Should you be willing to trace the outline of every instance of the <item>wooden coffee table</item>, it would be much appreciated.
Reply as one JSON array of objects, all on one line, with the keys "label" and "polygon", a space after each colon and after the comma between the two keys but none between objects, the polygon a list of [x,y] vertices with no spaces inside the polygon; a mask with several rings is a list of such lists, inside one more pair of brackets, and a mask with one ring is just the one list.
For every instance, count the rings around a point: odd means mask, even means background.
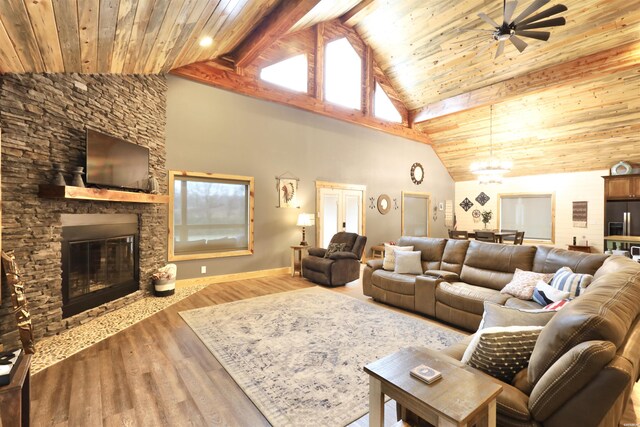
[{"label": "wooden coffee table", "polygon": [[[369,364],[363,368],[370,376],[370,402],[369,423],[371,427],[382,427],[384,418],[384,395],[391,397],[399,404],[435,426],[468,426],[480,421],[479,425],[487,425],[491,427],[496,426],[496,398],[502,390],[502,386],[452,363],[450,359],[436,351],[422,348],[407,348]],[[421,364],[425,364],[441,372],[443,378],[429,385],[409,375],[410,370]]]}]

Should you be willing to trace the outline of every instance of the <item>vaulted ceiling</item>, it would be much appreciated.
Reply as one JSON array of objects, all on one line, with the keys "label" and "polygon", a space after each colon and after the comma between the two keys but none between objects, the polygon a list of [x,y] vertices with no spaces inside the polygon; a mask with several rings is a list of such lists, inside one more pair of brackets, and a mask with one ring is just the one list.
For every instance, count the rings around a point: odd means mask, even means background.
[{"label": "vaulted ceiling", "polygon": [[[522,175],[607,168],[621,159],[640,163],[640,0],[554,0],[546,7],[561,2],[567,6],[567,25],[552,28],[549,42],[524,39],[530,44],[522,54],[508,43],[504,55],[495,58],[495,44],[488,33],[477,31],[491,28],[476,16],[481,11],[500,22],[502,4],[501,0],[462,0],[454,2],[435,0],[139,0],[0,0],[0,72],[163,73],[193,63],[219,58],[255,68],[259,54],[255,40],[259,39],[265,48],[277,41],[265,36],[265,26],[274,15],[280,16],[280,32],[290,39],[319,23],[341,17],[371,49],[377,67],[416,122],[412,130],[426,133],[435,150],[455,180],[472,179],[467,167],[472,160],[489,152],[489,106],[493,104],[493,147],[495,152],[514,160],[514,175]],[[213,38],[211,46],[201,47],[199,41],[204,35]],[[534,0],[521,0],[515,12],[521,11]]]}]

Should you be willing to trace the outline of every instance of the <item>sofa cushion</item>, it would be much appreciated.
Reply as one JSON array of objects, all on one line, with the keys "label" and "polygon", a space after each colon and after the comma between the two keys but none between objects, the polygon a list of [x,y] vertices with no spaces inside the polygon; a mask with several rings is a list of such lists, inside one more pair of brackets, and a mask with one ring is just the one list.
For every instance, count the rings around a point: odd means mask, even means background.
[{"label": "sofa cushion", "polygon": [[500,304],[504,304],[510,296],[500,294],[499,291],[478,286],[471,285],[461,282],[455,282],[451,283],[445,282],[441,282],[436,290],[436,300],[451,307],[478,315],[482,315],[484,311],[484,301],[491,301]]},{"label": "sofa cushion", "polygon": [[[637,262],[630,262],[629,258],[622,256],[611,256],[605,260],[601,267],[594,273],[594,280],[599,278],[604,275],[612,273],[622,273],[633,274],[636,270],[637,266]],[[588,288],[584,291],[588,293]]]},{"label": "sofa cushion", "polygon": [[406,295],[414,295],[415,291],[415,281],[416,275],[406,274],[401,274],[380,269],[374,272],[371,277],[371,280],[374,285],[384,290]]},{"label": "sofa cushion", "polygon": [[[628,259],[619,261],[623,267],[627,267],[636,273],[625,272],[613,273],[601,276],[590,285],[587,292],[575,299],[556,314],[542,333],[532,355],[529,370],[529,379],[535,385],[552,364],[573,347],[583,342],[593,340],[611,341],[617,348],[623,343],[631,325],[640,312],[640,265]],[[631,269],[630,263],[635,264]]]},{"label": "sofa cushion", "polygon": [[533,301],[541,305],[545,306],[552,303],[565,299],[569,298],[570,293],[556,288],[550,285],[544,281],[540,279],[536,284],[533,294]]},{"label": "sofa cushion", "polygon": [[412,274],[417,275],[422,274],[421,251],[399,251],[396,252],[394,272],[402,274]]},{"label": "sofa cushion", "polygon": [[508,307],[521,309],[526,310],[539,310],[544,307],[533,301],[527,301],[518,299],[514,297],[515,298],[510,298],[506,301],[504,305]]},{"label": "sofa cushion", "polygon": [[459,240],[449,239],[446,244],[442,258],[440,270],[449,271],[454,273],[460,275],[462,267],[470,242],[467,240]]},{"label": "sofa cushion", "polygon": [[493,244],[475,241],[470,241],[460,276],[462,281],[474,285],[500,290],[511,281],[513,274],[517,268],[527,271],[531,271],[536,248],[532,246]]},{"label": "sofa cushion", "polygon": [[328,246],[324,256],[325,258],[329,258],[331,255],[335,253],[344,251],[346,247],[346,243],[330,243]]},{"label": "sofa cushion", "polygon": [[545,326],[552,318],[555,312],[539,310],[535,311],[531,311],[508,307],[490,302],[485,302],[483,318],[481,325],[479,329],[494,327],[519,326]]},{"label": "sofa cushion", "polygon": [[395,267],[396,251],[413,251],[413,246],[400,246],[392,245],[385,243],[384,245],[385,249],[384,253],[383,268],[389,271],[394,271]]},{"label": "sofa cushion", "polygon": [[398,245],[409,246],[413,246],[413,250],[421,252],[422,271],[440,269],[441,262],[444,250],[447,240],[440,238],[417,237],[403,236],[397,241]]},{"label": "sofa cushion", "polygon": [[576,346],[562,356],[545,374],[533,389],[530,395],[530,409],[535,419],[542,421],[546,419],[570,398],[574,395],[598,374],[613,358],[616,352],[616,348],[612,343],[605,341],[587,341]]},{"label": "sofa cushion", "polygon": [[523,300],[531,300],[533,295],[534,290],[538,281],[549,282],[554,276],[551,274],[538,273],[530,271],[524,271],[516,267],[512,280],[501,290],[501,293],[508,294]]},{"label": "sofa cushion", "polygon": [[533,267],[533,271],[545,273],[554,273],[559,269],[563,267],[569,267],[574,272],[594,275],[596,271],[600,268],[609,255],[601,254],[590,254],[556,248],[548,246],[539,246],[536,250]]},{"label": "sofa cushion", "polygon": [[507,327],[493,327],[480,330],[475,334],[465,352],[461,361],[507,383],[511,383],[515,375],[527,366],[533,348],[543,327],[539,326],[509,326]]},{"label": "sofa cushion", "polygon": [[569,267],[561,267],[554,275],[550,283],[553,288],[566,292],[569,292],[569,298],[573,298],[579,296],[582,290],[588,287],[588,285],[593,281],[593,276],[589,274],[574,273]]}]

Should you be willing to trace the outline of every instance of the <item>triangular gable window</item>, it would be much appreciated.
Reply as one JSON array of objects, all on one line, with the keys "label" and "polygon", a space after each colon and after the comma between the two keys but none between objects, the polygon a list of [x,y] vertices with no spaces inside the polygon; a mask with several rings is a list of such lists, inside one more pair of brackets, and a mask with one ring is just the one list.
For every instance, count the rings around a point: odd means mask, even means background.
[{"label": "triangular gable window", "polygon": [[345,37],[331,42],[326,45],[325,57],[326,61],[325,88],[325,99],[329,102],[353,109],[360,110],[362,101],[362,60],[353,47]]},{"label": "triangular gable window", "polygon": [[260,72],[260,79],[276,85],[281,86],[294,91],[308,93],[308,71],[307,58],[306,54],[301,54],[276,63],[263,68]]},{"label": "triangular gable window", "polygon": [[402,123],[402,117],[386,93],[380,85],[380,84],[376,82],[374,100],[374,113],[375,117],[386,120],[392,122],[398,123]]}]

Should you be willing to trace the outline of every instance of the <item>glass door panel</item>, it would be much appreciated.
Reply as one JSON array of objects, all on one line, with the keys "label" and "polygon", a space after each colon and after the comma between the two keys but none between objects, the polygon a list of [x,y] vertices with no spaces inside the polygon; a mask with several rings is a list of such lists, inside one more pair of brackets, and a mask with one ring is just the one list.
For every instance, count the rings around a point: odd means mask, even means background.
[{"label": "glass door panel", "polygon": [[348,191],[346,189],[343,193],[344,205],[344,225],[345,223],[344,231],[361,234],[361,206],[362,192],[358,191]]},{"label": "glass door panel", "polygon": [[322,247],[326,248],[328,245],[331,239],[339,230],[339,219],[340,214],[339,209],[340,194],[332,190],[327,190],[325,191],[321,191],[321,217],[320,215],[322,232]]}]

